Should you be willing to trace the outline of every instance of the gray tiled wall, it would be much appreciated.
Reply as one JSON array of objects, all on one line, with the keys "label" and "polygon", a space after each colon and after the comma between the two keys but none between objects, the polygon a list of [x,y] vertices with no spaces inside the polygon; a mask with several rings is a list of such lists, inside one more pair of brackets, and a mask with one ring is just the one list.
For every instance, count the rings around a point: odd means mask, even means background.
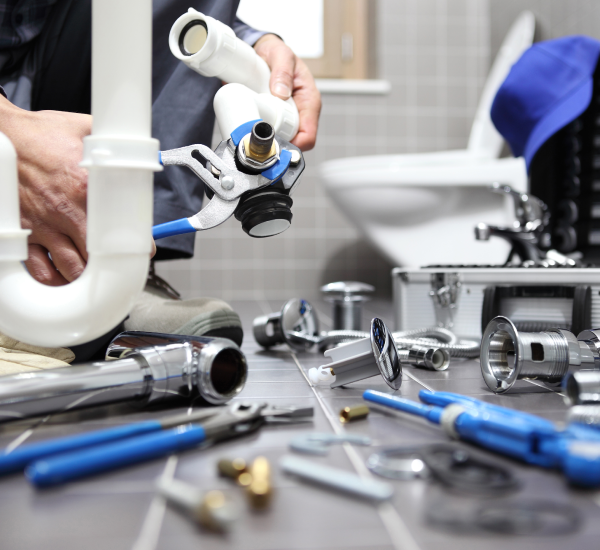
[{"label": "gray tiled wall", "polygon": [[197,236],[196,255],[192,260],[163,262],[157,270],[186,296],[213,296],[225,299],[266,299],[284,300],[294,296],[315,297],[321,284],[338,279],[362,280],[376,285],[381,294],[391,294],[390,274],[391,265],[374,250],[340,214],[326,196],[316,177],[317,164],[329,159],[359,155],[415,152],[462,148],[466,144],[479,93],[489,65],[489,0],[379,0],[377,4],[376,41],[379,77],[390,81],[393,89],[388,96],[353,96],[327,95],[323,97],[323,109],[316,148],[305,156],[307,166],[303,180],[294,197],[294,218],[292,227],[280,236],[258,240],[245,236],[238,221],[231,219],[222,226]]},{"label": "gray tiled wall", "polygon": [[585,34],[600,39],[600,1],[596,0],[490,0],[491,37],[492,51],[496,51],[499,47],[503,36],[513,20],[522,10],[529,9],[535,14],[537,26],[536,40],[549,39],[571,34]]}]

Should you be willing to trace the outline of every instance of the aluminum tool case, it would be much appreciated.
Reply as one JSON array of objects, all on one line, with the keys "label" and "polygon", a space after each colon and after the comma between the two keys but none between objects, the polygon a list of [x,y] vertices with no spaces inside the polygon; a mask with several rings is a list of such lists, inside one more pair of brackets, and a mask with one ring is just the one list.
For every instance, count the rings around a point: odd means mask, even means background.
[{"label": "aluminum tool case", "polygon": [[495,315],[504,315],[510,318],[521,331],[537,331],[556,327],[565,328],[577,334],[584,329],[600,327],[600,268],[528,268],[492,266],[440,266],[419,269],[394,268],[392,272],[396,331],[435,326],[445,326],[453,330],[460,337],[481,337],[483,328]]}]

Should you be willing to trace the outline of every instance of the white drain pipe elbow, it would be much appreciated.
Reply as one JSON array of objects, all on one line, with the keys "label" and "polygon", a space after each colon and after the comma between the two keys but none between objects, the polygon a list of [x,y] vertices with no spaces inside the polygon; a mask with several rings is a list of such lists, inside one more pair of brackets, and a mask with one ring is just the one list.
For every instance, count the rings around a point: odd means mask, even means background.
[{"label": "white drain pipe elbow", "polygon": [[92,95],[93,133],[84,139],[84,159],[81,164],[88,169],[88,217],[87,240],[88,262],[83,274],[75,281],[63,287],[49,287],[36,282],[20,263],[27,258],[27,234],[20,226],[16,154],[7,136],[0,136],[0,330],[12,337],[31,344],[50,347],[72,346],[95,339],[118,325],[128,314],[138,293],[143,289],[147,274],[151,244],[153,197],[153,172],[161,169],[158,160],[159,141],[151,138],[151,89],[152,3],[147,0],[93,0],[92,33]]},{"label": "white drain pipe elbow", "polygon": [[297,108],[292,98],[284,101],[271,95],[269,86],[270,70],[266,62],[257,54],[253,48],[238,38],[230,27],[191,8],[178,19],[171,28],[169,39],[169,44],[172,54],[193,70],[204,76],[217,78],[230,84],[220,89],[214,100],[214,108],[222,138],[228,138],[231,132],[242,124],[255,119],[261,118],[273,126],[276,134],[289,142],[296,135],[299,125],[299,117]]}]

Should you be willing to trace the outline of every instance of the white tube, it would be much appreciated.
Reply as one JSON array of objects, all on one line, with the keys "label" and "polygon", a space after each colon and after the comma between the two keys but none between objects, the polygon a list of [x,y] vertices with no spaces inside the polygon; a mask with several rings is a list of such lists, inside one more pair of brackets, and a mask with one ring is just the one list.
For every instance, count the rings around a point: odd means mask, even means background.
[{"label": "white tube", "polygon": [[0,135],[0,310],[0,330],[12,337],[31,344],[54,347],[80,344],[100,336],[116,326],[127,315],[146,280],[151,244],[152,210],[152,172],[160,169],[158,162],[158,141],[150,138],[151,120],[151,101],[152,3],[147,0],[93,0],[93,36],[92,94],[93,134],[84,139],[84,160],[81,164],[88,169],[88,222],[87,237],[88,263],[84,272],[74,283],[61,287],[49,287],[34,281],[19,262],[27,258],[26,238],[28,233],[20,228],[18,202],[18,186],[15,151],[8,139]]},{"label": "white tube", "polygon": [[221,135],[225,138],[229,137],[232,131],[248,121],[262,119],[270,124],[274,129],[275,133],[289,142],[297,133],[299,122],[297,108],[267,93],[259,94],[240,84],[228,84],[220,89],[214,97],[214,108]]},{"label": "white tube", "polygon": [[[214,107],[222,137],[227,138],[233,130],[243,123],[260,118],[274,126],[276,134],[289,141],[297,134],[299,123],[299,114],[292,98],[284,101],[271,95],[269,85],[270,71],[265,61],[256,53],[252,47],[236,37],[232,29],[219,21],[190,8],[187,13],[177,19],[170,31],[169,44],[172,54],[202,76],[214,77],[231,84],[221,89],[215,97]],[[250,94],[242,91],[240,86],[226,91],[233,84],[245,86]],[[257,107],[252,106],[250,97]],[[257,109],[260,116],[256,117]],[[234,126],[235,121],[240,123]]]}]

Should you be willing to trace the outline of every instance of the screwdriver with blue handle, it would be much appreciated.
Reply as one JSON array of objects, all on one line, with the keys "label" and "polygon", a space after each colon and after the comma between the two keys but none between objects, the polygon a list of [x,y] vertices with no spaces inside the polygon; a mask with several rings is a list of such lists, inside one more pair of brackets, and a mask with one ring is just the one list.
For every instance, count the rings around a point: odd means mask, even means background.
[{"label": "screwdriver with blue handle", "polygon": [[569,482],[586,487],[600,487],[600,432],[596,429],[574,424],[563,430],[559,429],[551,422],[533,415],[486,403],[473,398],[447,392],[433,392],[422,390],[418,395],[425,404],[368,389],[363,395],[364,399],[373,403],[425,418],[434,424],[440,424],[451,437],[464,440],[507,456],[538,466],[562,469]]}]

